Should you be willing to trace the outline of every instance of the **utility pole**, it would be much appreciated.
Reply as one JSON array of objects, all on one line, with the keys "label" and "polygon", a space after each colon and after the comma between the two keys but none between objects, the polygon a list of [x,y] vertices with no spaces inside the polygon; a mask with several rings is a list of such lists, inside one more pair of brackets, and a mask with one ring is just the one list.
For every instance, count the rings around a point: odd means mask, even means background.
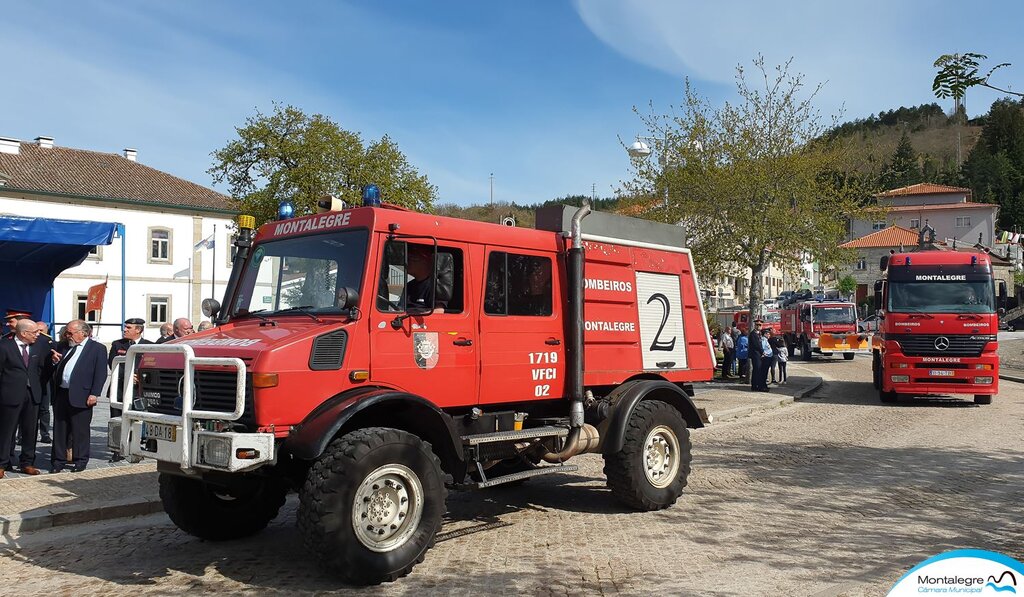
[{"label": "utility pole", "polygon": [[492,171],[489,178],[490,180],[490,206],[493,207],[493,189],[494,175]]}]

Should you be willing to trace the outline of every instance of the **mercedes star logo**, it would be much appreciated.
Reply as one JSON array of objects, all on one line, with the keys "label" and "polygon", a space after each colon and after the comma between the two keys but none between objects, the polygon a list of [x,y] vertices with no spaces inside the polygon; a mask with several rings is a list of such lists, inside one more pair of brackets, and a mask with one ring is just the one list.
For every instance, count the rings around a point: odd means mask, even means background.
[{"label": "mercedes star logo", "polygon": [[941,337],[936,338],[934,342],[934,347],[940,351],[944,351],[948,349],[950,344],[948,338],[939,336]]}]

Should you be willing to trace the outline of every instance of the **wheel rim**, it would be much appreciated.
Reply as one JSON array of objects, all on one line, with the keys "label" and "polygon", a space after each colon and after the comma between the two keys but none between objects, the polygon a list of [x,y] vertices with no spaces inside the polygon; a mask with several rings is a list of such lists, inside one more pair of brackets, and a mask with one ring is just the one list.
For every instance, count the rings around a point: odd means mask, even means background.
[{"label": "wheel rim", "polygon": [[644,460],[644,469],[647,480],[653,486],[657,488],[667,487],[676,478],[679,467],[679,457],[680,451],[678,438],[672,429],[666,426],[657,426],[650,431],[645,441]]},{"label": "wheel rim", "polygon": [[376,552],[387,552],[398,548],[408,541],[417,528],[423,513],[423,488],[418,476],[408,467],[398,464],[389,464],[372,471],[359,486],[354,497],[352,513],[352,522],[356,537],[365,547]]}]

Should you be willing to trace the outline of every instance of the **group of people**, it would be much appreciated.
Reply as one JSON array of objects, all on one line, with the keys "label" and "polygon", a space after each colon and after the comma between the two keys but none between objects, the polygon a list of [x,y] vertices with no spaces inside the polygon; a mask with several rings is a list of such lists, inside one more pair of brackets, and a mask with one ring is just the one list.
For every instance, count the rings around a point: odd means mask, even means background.
[{"label": "group of people", "polygon": [[762,320],[758,319],[753,322],[752,328],[746,336],[737,328],[726,326],[719,337],[719,347],[723,352],[724,357],[721,375],[722,379],[730,379],[734,376],[749,381],[752,391],[769,392],[769,383],[784,383],[788,378],[787,372],[788,350],[783,336],[775,336],[771,327],[764,327]]},{"label": "group of people", "polygon": [[[109,350],[92,338],[92,326],[84,320],[71,320],[55,337],[51,337],[46,322],[34,322],[27,311],[9,309],[5,315],[9,332],[0,339],[0,479],[14,469],[28,475],[37,475],[42,472],[36,465],[36,448],[39,443],[52,445],[49,472],[84,471],[90,459],[90,430],[93,410],[102,393],[115,357],[125,355],[132,345],[152,343],[142,337],[146,322],[138,317],[124,321],[122,338],[113,342]],[[160,336],[154,343],[162,343],[194,333],[192,323],[186,318],[179,318],[160,327]],[[214,327],[210,321],[200,323],[198,332]],[[112,417],[121,414],[111,408]],[[53,418],[50,424],[51,406]]]}]

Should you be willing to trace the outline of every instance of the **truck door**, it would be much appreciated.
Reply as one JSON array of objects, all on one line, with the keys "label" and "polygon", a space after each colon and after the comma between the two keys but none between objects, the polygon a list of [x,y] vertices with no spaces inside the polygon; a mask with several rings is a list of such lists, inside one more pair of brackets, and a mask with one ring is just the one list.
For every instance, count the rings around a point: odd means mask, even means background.
[{"label": "truck door", "polygon": [[559,276],[554,254],[517,249],[487,247],[486,254],[482,313],[480,317],[481,385],[480,403],[489,404],[558,398],[564,395],[565,380],[563,315],[561,286],[564,282]]},{"label": "truck door", "polygon": [[[439,407],[474,405],[477,397],[477,337],[474,311],[465,298],[470,276],[465,264],[466,245],[439,241],[437,245],[433,287],[429,285],[430,267],[434,251],[433,242],[420,239],[386,242],[381,238],[376,302],[370,315],[371,337],[371,382],[396,387],[429,400]],[[428,307],[432,290],[434,311],[430,314],[408,314]],[[397,329],[393,324],[396,318],[402,319]]]}]

